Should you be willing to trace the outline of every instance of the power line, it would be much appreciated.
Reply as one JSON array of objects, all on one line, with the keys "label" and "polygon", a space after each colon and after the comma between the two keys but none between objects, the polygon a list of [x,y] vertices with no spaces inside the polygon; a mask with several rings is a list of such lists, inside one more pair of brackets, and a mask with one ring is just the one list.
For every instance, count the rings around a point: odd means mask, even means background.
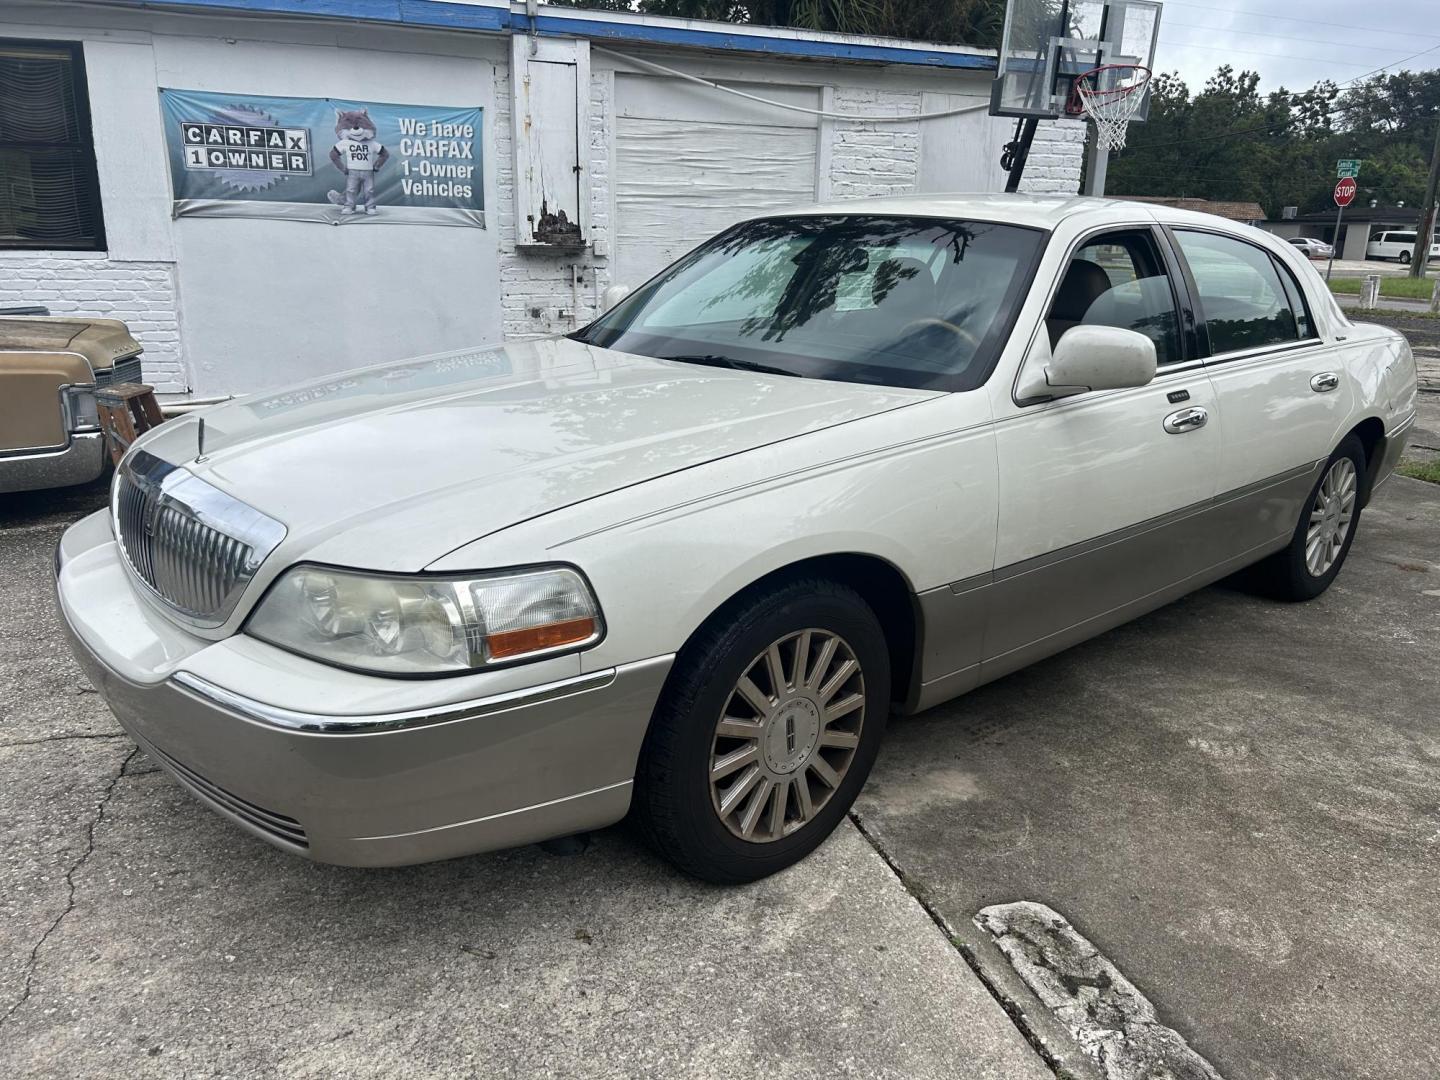
[{"label": "power line", "polygon": [[1144,143],[1134,145],[1128,148],[1134,151],[1154,149],[1180,145],[1217,141],[1252,134],[1276,131],[1290,125],[1293,121],[1287,120],[1268,125],[1203,136],[1179,139],[1158,143]]},{"label": "power line", "polygon": [[1362,81],[1372,75],[1382,72],[1391,67],[1397,66],[1417,58],[1440,50],[1440,45],[1436,45],[1409,56],[1356,77],[1340,85],[1344,86]]},{"label": "power line", "polygon": [[1392,31],[1352,24],[1345,24],[1243,9],[1236,9],[1207,4],[1194,3],[1190,0],[1167,0],[1171,4],[1234,15],[1245,15],[1270,20],[1294,21],[1303,23],[1309,26],[1323,26],[1408,37],[1409,39],[1424,38],[1440,40],[1440,34],[1428,34],[1410,30],[1402,31]]},{"label": "power line", "polygon": [[1226,33],[1238,33],[1250,36],[1258,36],[1280,40],[1314,43],[1352,50],[1356,49],[1391,52],[1397,51],[1398,46],[1366,46],[1330,40],[1275,34],[1263,31],[1252,31],[1231,27],[1222,28],[1197,24],[1173,22],[1163,24],[1168,28],[1178,27],[1203,31],[1213,34],[1222,30]]},{"label": "power line", "polygon": [[[1364,65],[1327,58],[1300,56],[1290,53],[1280,53],[1265,51],[1240,49],[1228,46],[1207,46],[1183,41],[1169,40],[1162,37],[1160,43],[1176,48],[1189,48],[1238,54],[1271,57],[1338,66],[1355,67]],[[1403,63],[1403,59],[1394,63]]]}]

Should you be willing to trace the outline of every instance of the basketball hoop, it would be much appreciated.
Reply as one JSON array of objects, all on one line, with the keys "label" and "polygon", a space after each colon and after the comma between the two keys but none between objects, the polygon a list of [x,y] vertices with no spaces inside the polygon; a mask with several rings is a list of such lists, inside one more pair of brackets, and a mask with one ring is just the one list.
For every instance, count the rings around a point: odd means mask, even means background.
[{"label": "basketball hoop", "polygon": [[1151,79],[1151,69],[1142,66],[1121,64],[1096,67],[1076,77],[1073,88],[1081,112],[1095,122],[1097,143],[1107,151],[1121,149],[1125,146],[1128,125],[1144,98],[1144,92]]}]

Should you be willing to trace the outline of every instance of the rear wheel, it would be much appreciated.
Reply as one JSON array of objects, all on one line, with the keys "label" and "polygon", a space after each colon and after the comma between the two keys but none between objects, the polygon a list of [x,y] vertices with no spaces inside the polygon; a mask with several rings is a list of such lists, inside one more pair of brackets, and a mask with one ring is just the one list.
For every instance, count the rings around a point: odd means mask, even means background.
[{"label": "rear wheel", "polygon": [[1351,545],[1359,522],[1366,465],[1364,447],[1356,436],[1349,434],[1331,456],[1306,501],[1291,541],[1287,548],[1259,564],[1255,571],[1262,587],[1277,598],[1295,601],[1309,600],[1322,594],[1338,575]]},{"label": "rear wheel", "polygon": [[741,601],[696,634],[677,660],[651,723],[637,771],[634,816],[651,843],[681,870],[720,884],[751,881],[792,865],[818,846],[840,823],[864,783],[877,754],[889,706],[889,655],[880,622],[857,593],[833,581],[805,578]]},{"label": "rear wheel", "polygon": [[1404,264],[1409,264],[1411,261],[1412,253],[1408,251],[1402,251],[1398,257],[1400,262]]}]

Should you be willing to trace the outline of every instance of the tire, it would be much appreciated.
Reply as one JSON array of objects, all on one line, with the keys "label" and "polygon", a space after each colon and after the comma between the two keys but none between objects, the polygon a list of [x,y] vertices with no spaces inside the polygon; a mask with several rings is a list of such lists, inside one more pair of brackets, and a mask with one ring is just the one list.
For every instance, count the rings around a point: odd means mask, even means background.
[{"label": "tire", "polygon": [[[1330,457],[1303,505],[1300,517],[1290,543],[1285,549],[1257,565],[1255,581],[1267,593],[1278,599],[1297,602],[1310,600],[1325,592],[1339,573],[1355,536],[1366,495],[1366,456],[1362,443],[1353,433],[1345,438]],[[1311,558],[1311,525],[1320,525],[1323,536],[1330,527],[1335,529],[1319,558]],[[1328,518],[1317,518],[1316,514],[1327,514]],[[1328,510],[1332,504],[1340,509]]]},{"label": "tire", "polygon": [[[804,576],[738,599],[703,626],[681,650],[652,718],[637,769],[632,818],[654,848],[682,871],[713,883],[738,884],[768,876],[803,859],[839,825],[865,781],[878,753],[889,707],[890,663],[884,632],[873,611],[855,591],[828,579]],[[772,677],[772,646],[782,670],[778,692]],[[803,643],[807,679],[796,668]],[[846,711],[828,721],[825,713],[838,707]],[[715,768],[730,770],[712,782]],[[857,669],[841,677],[852,659]]]},{"label": "tire", "polygon": [[1412,253],[1408,251],[1402,251],[1398,257],[1399,262],[1408,265],[1411,261],[1412,257]]}]

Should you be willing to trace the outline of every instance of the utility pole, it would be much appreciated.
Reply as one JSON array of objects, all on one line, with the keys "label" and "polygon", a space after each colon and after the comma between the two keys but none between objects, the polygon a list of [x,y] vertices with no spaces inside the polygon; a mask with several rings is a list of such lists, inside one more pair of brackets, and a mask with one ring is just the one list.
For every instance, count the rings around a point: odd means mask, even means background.
[{"label": "utility pole", "polygon": [[1419,279],[1425,277],[1436,218],[1437,188],[1440,188],[1440,113],[1436,115],[1436,137],[1431,160],[1426,192],[1416,243],[1409,270],[1409,277]]}]

